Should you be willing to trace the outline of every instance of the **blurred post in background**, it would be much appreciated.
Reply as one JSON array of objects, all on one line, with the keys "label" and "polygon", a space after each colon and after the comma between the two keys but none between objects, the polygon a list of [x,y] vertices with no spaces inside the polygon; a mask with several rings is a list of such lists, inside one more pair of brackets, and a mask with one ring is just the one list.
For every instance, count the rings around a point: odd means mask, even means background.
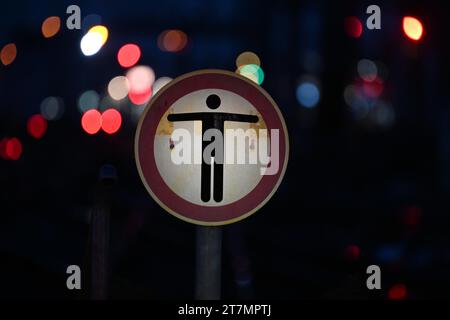
[{"label": "blurred post in background", "polygon": [[108,298],[108,266],[109,244],[110,240],[109,235],[110,225],[111,197],[111,193],[117,178],[116,168],[111,165],[105,165],[101,167],[99,175],[99,181],[95,191],[96,203],[92,211],[91,218],[91,243],[92,247],[91,284],[91,298],[94,300],[103,300]]}]

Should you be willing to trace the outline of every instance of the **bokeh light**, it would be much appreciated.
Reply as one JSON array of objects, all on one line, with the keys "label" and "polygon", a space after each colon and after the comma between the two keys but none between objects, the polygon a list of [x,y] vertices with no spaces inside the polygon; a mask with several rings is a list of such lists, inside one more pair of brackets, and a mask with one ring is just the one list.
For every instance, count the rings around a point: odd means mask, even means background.
[{"label": "bokeh light", "polygon": [[139,60],[141,56],[141,51],[138,45],[134,44],[126,44],[120,48],[117,55],[117,59],[119,63],[122,67],[128,68],[134,66]]},{"label": "bokeh light", "polygon": [[40,107],[41,114],[45,119],[50,120],[59,120],[64,112],[64,104],[61,98],[50,96],[51,97],[47,97],[41,102]]},{"label": "bokeh light", "polygon": [[348,245],[345,249],[345,255],[346,259],[353,262],[358,260],[360,255],[360,248],[356,245]]},{"label": "bokeh light", "polygon": [[255,72],[256,69],[249,67],[245,69],[242,72],[242,67],[238,68],[235,72],[247,78],[256,83],[258,83],[258,77],[257,72]]},{"label": "bokeh light", "polygon": [[388,294],[388,298],[391,300],[402,300],[406,299],[407,295],[407,289],[405,285],[403,284],[396,284],[389,289]]},{"label": "bokeh light", "polygon": [[259,85],[261,85],[264,79],[264,73],[261,67],[257,65],[253,64],[248,64],[242,66],[238,68],[236,72],[245,77],[251,80]]},{"label": "bokeh light", "polygon": [[415,227],[419,225],[421,221],[422,216],[422,212],[421,208],[415,205],[413,205],[405,208],[404,213],[402,219],[404,224],[409,227]]},{"label": "bokeh light", "polygon": [[404,257],[405,253],[405,248],[404,244],[398,243],[389,243],[391,244],[386,244],[379,247],[374,255],[375,259],[378,263],[384,264],[395,265],[399,263]]},{"label": "bokeh light", "polygon": [[6,152],[6,146],[9,139],[10,138],[5,137],[0,140],[0,157],[4,159],[4,160],[8,160],[9,158]]},{"label": "bokeh light", "polygon": [[88,110],[93,109],[97,109],[98,107],[100,98],[97,92],[93,90],[87,90],[80,95],[78,101],[78,106],[79,110],[83,113]]},{"label": "bokeh light", "polygon": [[148,102],[150,99],[152,95],[152,91],[151,88],[146,91],[139,93],[133,92],[129,92],[128,96],[131,102],[136,105],[142,105]]},{"label": "bokeh light", "polygon": [[128,95],[131,102],[138,105],[146,103],[151,97],[152,91],[152,86],[154,82],[155,78],[155,74],[152,68],[145,66],[136,66],[129,70],[126,75],[129,85],[129,91]]},{"label": "bokeh light", "polygon": [[55,16],[51,16],[51,17],[46,18],[42,24],[41,29],[42,33],[45,38],[49,38],[52,37],[58,33],[60,29],[61,25],[61,21],[59,17]]},{"label": "bokeh light", "polygon": [[368,59],[362,59],[358,62],[357,66],[357,70],[360,77],[364,80],[369,82],[374,81],[377,77],[378,72],[377,65],[372,61]]},{"label": "bokeh light", "polygon": [[22,154],[23,150],[22,144],[20,140],[18,138],[14,137],[12,138],[7,140],[5,148],[5,153],[7,158],[11,160],[18,160]]},{"label": "bokeh light", "polygon": [[357,86],[352,84],[347,86],[344,91],[344,99],[346,103],[352,110],[355,118],[360,119],[364,118],[368,114],[369,110],[369,104],[367,101],[361,88]]},{"label": "bokeh light", "polygon": [[182,50],[186,47],[188,40],[187,34],[180,30],[165,30],[159,35],[158,40],[158,44],[159,48],[163,51],[172,52],[178,52]]},{"label": "bokeh light", "polygon": [[153,96],[163,87],[171,81],[173,80],[172,78],[168,77],[160,77],[154,82],[152,90],[152,96]]},{"label": "bokeh light", "polygon": [[82,32],[85,33],[94,26],[103,24],[102,23],[102,18],[100,15],[96,14],[90,14],[86,16],[82,19],[81,25]]},{"label": "bokeh light", "polygon": [[236,67],[239,68],[242,66],[246,65],[251,64],[255,65],[260,66],[260,59],[255,53],[248,51],[242,53],[237,57],[236,62]]},{"label": "bokeh light", "polygon": [[88,30],[88,33],[96,33],[100,35],[101,35],[102,43],[102,45],[104,45],[108,39],[109,33],[108,29],[106,27],[102,25],[97,25],[95,26],[94,26]]},{"label": "bokeh light", "polygon": [[374,61],[376,62],[377,72],[377,76],[382,79],[385,80],[388,78],[389,74],[389,69],[386,65],[386,64],[381,61],[377,60],[379,61]]},{"label": "bokeh light", "polygon": [[38,139],[42,138],[45,133],[46,133],[47,129],[47,121],[43,116],[39,114],[35,114],[28,119],[27,124],[27,130],[30,135],[35,138]]},{"label": "bokeh light", "polygon": [[104,26],[98,25],[91,28],[83,37],[80,42],[80,46],[82,53],[86,56],[91,56],[99,52],[102,47],[106,42],[108,38],[108,33],[109,35],[108,29]]},{"label": "bokeh light", "polygon": [[147,91],[153,85],[155,78],[155,74],[152,68],[145,66],[138,66],[134,67],[127,72],[126,77],[128,79],[130,88],[130,92],[137,93],[142,93]]},{"label": "bokeh light", "polygon": [[113,134],[119,130],[121,126],[122,120],[122,118],[120,112],[115,109],[111,108],[106,110],[102,113],[101,126],[101,127],[105,132],[109,134]]},{"label": "bokeh light", "polygon": [[301,83],[297,87],[296,91],[296,95],[297,99],[300,104],[301,105],[307,108],[311,108],[315,107],[318,103],[320,99],[320,91],[318,87],[314,82],[310,81],[305,81]]},{"label": "bokeh light", "polygon": [[376,76],[374,80],[369,82],[365,81],[362,83],[362,87],[364,94],[368,97],[373,98],[377,98],[381,95],[384,90],[384,85],[383,81],[379,78],[377,77]]},{"label": "bokeh light", "polygon": [[84,35],[81,41],[80,46],[82,53],[86,56],[91,56],[97,53],[101,49],[102,45],[102,37],[100,34],[96,33],[86,33],[88,34]]},{"label": "bokeh light", "polygon": [[347,35],[353,38],[358,38],[362,35],[363,29],[362,23],[361,22],[358,18],[354,16],[350,16],[345,19],[344,28],[345,26],[345,31]]},{"label": "bokeh light", "polygon": [[6,66],[10,64],[16,59],[17,53],[17,48],[15,44],[13,43],[9,43],[4,46],[0,52],[0,59],[4,66],[5,65]]},{"label": "bokeh light", "polygon": [[128,79],[124,76],[117,76],[110,80],[110,81],[108,85],[108,92],[111,98],[115,100],[120,100],[126,97],[129,91],[129,84]]},{"label": "bokeh light", "polygon": [[[378,75],[380,68],[371,64],[375,62],[366,63],[362,63],[362,59],[358,65],[358,72],[362,78],[355,78],[352,84],[348,85],[344,91],[344,99],[347,105],[351,107],[354,118],[361,121],[361,124],[368,128],[389,128],[395,123],[395,113],[394,109],[389,101],[384,100],[382,96],[385,87],[384,82],[380,76],[373,77],[376,67]],[[364,66],[361,64],[367,64]]]},{"label": "bokeh light", "polygon": [[403,18],[403,30],[406,36],[411,39],[415,41],[417,41],[421,39],[423,34],[423,26],[421,22],[416,18],[408,16],[407,16]]},{"label": "bokeh light", "polygon": [[373,108],[372,116],[373,120],[374,123],[381,127],[390,127],[394,124],[395,118],[395,113],[393,108],[390,103],[384,102],[386,101],[378,100]]},{"label": "bokeh light", "polygon": [[83,115],[81,119],[81,124],[84,131],[91,135],[97,133],[100,129],[102,125],[102,116],[98,110],[92,109],[87,111],[83,114]]}]

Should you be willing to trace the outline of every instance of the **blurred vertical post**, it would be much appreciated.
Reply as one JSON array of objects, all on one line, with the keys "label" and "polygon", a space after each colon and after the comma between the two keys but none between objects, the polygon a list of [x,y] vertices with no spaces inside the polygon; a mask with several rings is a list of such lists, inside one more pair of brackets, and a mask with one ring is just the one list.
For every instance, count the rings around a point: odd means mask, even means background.
[{"label": "blurred vertical post", "polygon": [[97,204],[92,211],[91,219],[92,255],[91,275],[92,277],[91,298],[95,300],[102,300],[107,298],[107,280],[109,237],[109,217],[110,213],[108,207]]},{"label": "blurred vertical post", "polygon": [[196,277],[195,298],[198,300],[219,300],[221,297],[221,266],[222,232],[221,227],[198,226],[196,232]]},{"label": "blurred vertical post", "polygon": [[91,257],[92,261],[91,268],[91,299],[96,300],[103,300],[108,298],[108,268],[109,239],[111,196],[113,186],[117,178],[115,166],[105,165],[101,167],[99,175],[99,181],[96,187],[95,194],[96,202],[91,213]]}]

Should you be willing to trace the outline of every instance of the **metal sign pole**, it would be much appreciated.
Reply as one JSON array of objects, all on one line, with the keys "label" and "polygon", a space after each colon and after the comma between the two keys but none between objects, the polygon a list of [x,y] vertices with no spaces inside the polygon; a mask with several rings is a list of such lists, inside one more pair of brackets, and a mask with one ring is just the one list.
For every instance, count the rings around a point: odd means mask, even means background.
[{"label": "metal sign pole", "polygon": [[219,300],[221,297],[221,266],[222,232],[222,227],[198,226],[196,230],[196,277],[195,298],[198,300]]},{"label": "metal sign pole", "polygon": [[[209,69],[192,72],[181,76],[173,80],[161,89],[155,97],[151,99],[140,118],[135,137],[135,160],[140,177],[151,197],[169,213],[182,220],[198,225],[196,232],[196,267],[195,298],[199,300],[211,299],[216,300],[221,298],[221,261],[222,231],[219,226],[237,222],[255,213],[268,201],[280,184],[286,170],[289,151],[289,142],[287,128],[279,108],[266,91],[248,79],[230,71]],[[237,130],[251,129],[253,146],[246,150],[237,149],[236,153],[249,157],[249,163],[242,163],[239,169],[227,170],[223,163],[209,163],[200,156],[212,147],[211,158],[215,158],[217,149],[222,156],[225,151],[224,145],[212,145],[210,139],[205,139],[206,132],[211,133],[210,129],[217,134],[224,134],[225,122],[234,122],[233,128]],[[270,141],[270,156],[267,162],[268,150],[259,168],[250,160],[250,148],[255,155],[260,154],[264,144],[259,143],[259,133],[265,137],[265,148],[268,149]],[[200,133],[203,138],[199,141],[194,138],[194,148],[184,143]],[[194,164],[184,159],[191,159],[191,151],[200,155],[198,160],[194,155]],[[242,134],[235,131],[235,139],[245,138],[247,133]],[[181,124],[201,121],[201,131],[193,124]],[[175,145],[172,139],[179,140]],[[185,153],[184,148],[192,149]],[[214,144],[219,142],[214,137]],[[201,148],[196,147],[196,140]]]}]

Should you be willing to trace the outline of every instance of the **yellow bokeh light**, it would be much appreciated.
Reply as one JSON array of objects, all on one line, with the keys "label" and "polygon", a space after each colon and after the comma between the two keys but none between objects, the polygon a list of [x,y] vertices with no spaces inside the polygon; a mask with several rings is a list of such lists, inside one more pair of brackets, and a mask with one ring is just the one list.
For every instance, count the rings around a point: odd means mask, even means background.
[{"label": "yellow bokeh light", "polygon": [[101,35],[102,43],[103,46],[106,42],[108,38],[109,33],[107,28],[104,26],[100,25],[96,25],[89,29],[88,33],[97,33]]},{"label": "yellow bokeh light", "polygon": [[236,62],[237,69],[245,65],[251,65],[249,64],[260,66],[260,59],[255,53],[248,51],[242,53],[237,57]]}]

